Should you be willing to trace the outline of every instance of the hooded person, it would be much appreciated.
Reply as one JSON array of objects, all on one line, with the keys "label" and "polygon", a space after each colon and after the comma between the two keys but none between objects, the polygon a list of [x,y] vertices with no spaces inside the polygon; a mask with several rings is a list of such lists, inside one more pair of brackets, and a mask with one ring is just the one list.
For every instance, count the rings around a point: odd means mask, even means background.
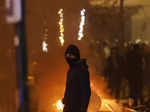
[{"label": "hooded person", "polygon": [[64,108],[63,112],[87,112],[89,102],[91,94],[90,81],[89,75],[88,66],[85,59],[80,59],[80,52],[78,48],[74,45],[70,45],[67,49],[65,53],[65,58],[67,62],[69,65],[69,69],[67,73],[67,76],[66,87],[63,100]]}]

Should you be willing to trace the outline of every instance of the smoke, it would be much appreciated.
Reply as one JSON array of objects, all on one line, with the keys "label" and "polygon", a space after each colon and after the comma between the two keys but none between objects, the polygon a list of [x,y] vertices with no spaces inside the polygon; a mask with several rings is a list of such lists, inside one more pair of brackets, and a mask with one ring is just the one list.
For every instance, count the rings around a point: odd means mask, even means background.
[{"label": "smoke", "polygon": [[[94,86],[93,90],[98,92],[94,94],[99,94],[98,97],[105,97],[109,96],[106,91],[107,85],[107,84],[103,79],[101,76],[101,73],[96,74],[95,65],[103,60],[100,59],[102,58],[95,58],[93,55],[93,49],[91,49],[89,44],[86,38],[80,41],[77,40],[79,28],[80,20],[80,11],[84,6],[81,5],[85,3],[79,3],[79,0],[75,1],[64,1],[60,1],[56,2],[57,0],[50,3],[42,1],[41,5],[40,2],[37,2],[36,7],[39,9],[37,10],[36,11],[34,7],[29,5],[28,7],[30,6],[33,11],[33,8],[35,12],[41,14],[38,19],[35,15],[34,17],[30,15],[26,18],[28,19],[27,24],[28,24],[27,31],[28,37],[30,37],[29,47],[33,49],[34,48],[37,50],[41,49],[39,48],[40,44],[39,44],[42,39],[43,35],[41,31],[45,24],[43,26],[43,21],[45,20],[47,21],[46,26],[47,26],[49,30],[48,35],[48,44],[49,44],[48,48],[49,50],[47,54],[41,52],[31,57],[33,60],[36,57],[37,64],[35,69],[33,73],[36,75],[35,80],[36,80],[34,92],[33,90],[32,93],[34,96],[36,93],[36,98],[32,99],[35,100],[32,102],[38,102],[37,107],[39,111],[48,111],[53,112],[55,111],[55,107],[53,107],[53,103],[57,102],[58,99],[62,99],[64,94],[66,79],[66,75],[68,68],[68,66],[65,61],[64,57],[64,53],[69,44],[74,44],[78,46],[81,52],[81,58],[86,58],[89,66],[91,81]],[[58,32],[57,22],[57,7],[63,8],[64,7],[65,7],[64,12],[64,24],[65,32],[64,36],[65,42],[64,47],[59,46],[58,39],[57,30]],[[51,10],[51,8],[55,8],[55,10]],[[43,8],[40,10],[39,6]],[[30,54],[31,50],[30,52],[29,50],[29,56]],[[56,7],[52,7],[54,6],[58,6]],[[68,8],[71,7],[71,9]],[[32,43],[35,42],[35,44]],[[54,4],[59,4],[57,5]],[[39,42],[38,44],[36,43]]]},{"label": "smoke", "polygon": [[[47,25],[49,29],[48,44],[49,42],[49,50],[48,54],[34,54],[37,58],[38,63],[35,69],[36,80],[36,90],[32,91],[34,96],[36,93],[38,97],[34,98],[35,102],[39,102],[38,107],[37,107],[39,111],[45,111],[54,112],[55,107],[53,107],[53,103],[54,103],[59,99],[63,98],[65,86],[67,69],[68,69],[68,66],[65,61],[64,56],[64,52],[68,45],[71,44],[76,44],[79,48],[81,52],[81,56],[82,58],[86,58],[89,66],[90,76],[91,80],[91,84],[92,90],[93,90],[97,100],[97,102],[102,103],[97,99],[100,98],[100,99],[107,98],[112,98],[109,94],[109,90],[107,87],[107,82],[104,80],[102,75],[103,71],[103,54],[98,57],[97,57],[93,55],[93,50],[90,46],[88,40],[84,39],[80,41],[77,41],[78,28],[80,21],[80,10],[87,7],[88,5],[88,1],[86,0],[73,0],[75,1],[68,0],[42,1],[38,0],[38,2],[34,3],[34,1],[29,1],[27,7],[28,11],[32,10],[30,15],[28,12],[27,21],[27,36],[30,38],[29,47],[33,49],[37,49],[37,47],[39,51],[40,42],[42,37],[41,30],[44,26],[43,25],[43,21],[47,21]],[[65,36],[65,43],[64,47],[60,47],[58,43],[57,42],[57,34],[56,36],[57,28],[57,12],[60,8],[64,8],[64,12]],[[97,72],[97,68],[95,67],[98,65],[99,72]],[[34,8],[33,4],[35,4]],[[34,15],[36,16],[32,16],[32,14]]]}]

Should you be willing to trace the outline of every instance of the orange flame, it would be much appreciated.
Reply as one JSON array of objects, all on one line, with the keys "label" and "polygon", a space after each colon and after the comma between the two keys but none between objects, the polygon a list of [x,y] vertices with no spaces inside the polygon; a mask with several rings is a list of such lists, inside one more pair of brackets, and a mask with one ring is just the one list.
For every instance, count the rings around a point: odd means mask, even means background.
[{"label": "orange flame", "polygon": [[61,100],[58,100],[56,104],[57,110],[61,112],[63,111],[64,106]]}]

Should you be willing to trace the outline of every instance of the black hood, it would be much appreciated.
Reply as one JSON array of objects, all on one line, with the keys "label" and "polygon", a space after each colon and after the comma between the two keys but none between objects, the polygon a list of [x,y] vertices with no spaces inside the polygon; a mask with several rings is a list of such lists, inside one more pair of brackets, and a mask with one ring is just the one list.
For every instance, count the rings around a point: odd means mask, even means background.
[{"label": "black hood", "polygon": [[73,45],[69,45],[67,49],[66,48],[65,56],[67,54],[71,54],[75,56],[77,59],[78,60],[80,60],[80,52],[77,46]]}]

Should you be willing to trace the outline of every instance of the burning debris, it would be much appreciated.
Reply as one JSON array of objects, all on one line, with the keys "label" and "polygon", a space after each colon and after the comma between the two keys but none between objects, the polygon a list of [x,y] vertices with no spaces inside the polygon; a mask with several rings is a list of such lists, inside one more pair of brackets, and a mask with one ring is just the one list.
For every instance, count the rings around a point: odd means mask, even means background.
[{"label": "burning debris", "polygon": [[[122,105],[117,103],[116,100],[112,99],[104,99],[100,100],[99,98],[99,100],[95,100],[95,99],[97,95],[93,92],[93,93],[90,103],[89,107],[88,112],[138,112],[138,111],[128,108],[123,107]],[[55,105],[58,112],[63,112],[64,105],[63,104],[61,100],[58,100],[56,104]]]},{"label": "burning debris", "polygon": [[[107,91],[106,90],[107,89],[109,91],[105,83],[107,83],[102,81],[102,79],[98,76],[96,77],[91,81],[91,85],[92,93],[89,106],[88,112],[138,112],[138,111],[125,107],[121,102],[116,100],[115,98],[111,97]],[[100,84],[100,82],[104,82],[103,83],[102,85],[102,83]],[[102,86],[97,86],[100,85],[101,85]],[[105,91],[104,89],[105,88]]]},{"label": "burning debris", "polygon": [[[102,95],[105,93],[100,93],[100,90],[97,88],[96,87],[92,82],[91,84],[92,92],[90,102],[88,109],[88,112],[138,112],[138,111],[125,107],[121,104],[119,102],[118,103],[116,99],[109,97],[110,98],[106,97],[105,96],[107,95]],[[63,112],[64,105],[63,104],[61,100],[59,99],[54,105],[56,109],[56,112]]]}]

